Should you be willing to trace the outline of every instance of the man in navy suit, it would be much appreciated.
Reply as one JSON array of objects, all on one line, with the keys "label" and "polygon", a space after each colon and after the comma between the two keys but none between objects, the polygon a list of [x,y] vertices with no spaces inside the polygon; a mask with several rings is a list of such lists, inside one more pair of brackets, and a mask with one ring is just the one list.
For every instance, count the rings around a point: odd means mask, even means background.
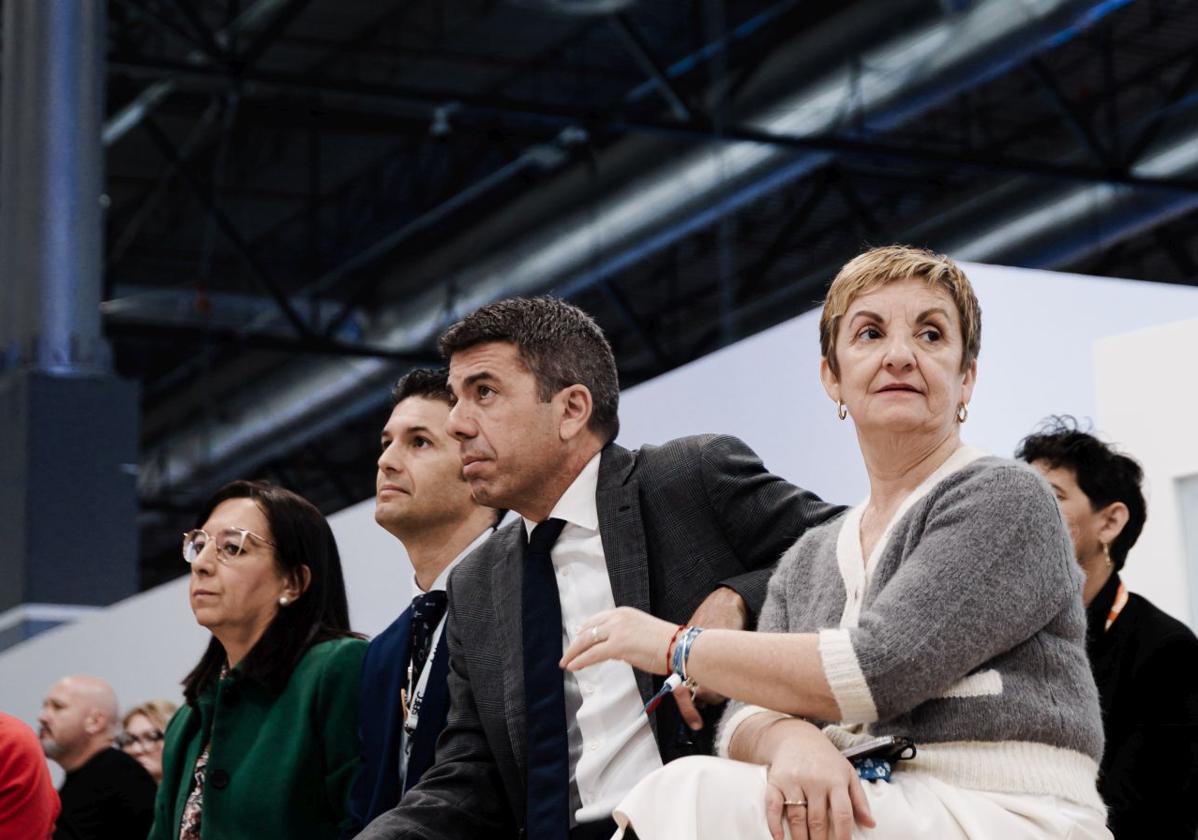
[{"label": "man in navy suit", "polygon": [[446,432],[450,404],[445,371],[417,369],[404,376],[393,390],[393,410],[383,430],[376,482],[376,521],[403,544],[413,568],[416,596],[411,605],[382,633],[371,642],[363,665],[360,697],[362,768],[351,795],[350,810],[359,828],[394,806],[432,763],[436,740],[445,724],[449,701],[447,686],[448,654],[442,630],[447,606],[446,582],[453,567],[487,539],[502,514],[475,502],[462,473],[458,442]]}]

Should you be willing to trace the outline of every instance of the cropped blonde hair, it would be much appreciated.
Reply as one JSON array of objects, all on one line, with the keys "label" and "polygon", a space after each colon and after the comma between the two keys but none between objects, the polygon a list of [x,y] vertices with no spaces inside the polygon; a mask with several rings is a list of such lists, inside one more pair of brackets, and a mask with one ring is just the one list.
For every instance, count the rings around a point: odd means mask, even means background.
[{"label": "cropped blonde hair", "polygon": [[888,283],[915,277],[946,291],[958,310],[964,347],[961,368],[963,373],[980,354],[981,310],[970,282],[958,265],[947,256],[925,249],[902,245],[892,245],[872,249],[857,256],[844,265],[833,280],[826,295],[819,325],[821,352],[826,359],[833,374],[839,377],[838,363],[835,354],[835,339],[839,324],[854,299]]},{"label": "cropped blonde hair", "polygon": [[177,709],[176,704],[166,700],[151,700],[134,707],[127,711],[122,719],[122,728],[127,730],[129,722],[135,715],[143,715],[158,729],[165,732],[167,725]]}]

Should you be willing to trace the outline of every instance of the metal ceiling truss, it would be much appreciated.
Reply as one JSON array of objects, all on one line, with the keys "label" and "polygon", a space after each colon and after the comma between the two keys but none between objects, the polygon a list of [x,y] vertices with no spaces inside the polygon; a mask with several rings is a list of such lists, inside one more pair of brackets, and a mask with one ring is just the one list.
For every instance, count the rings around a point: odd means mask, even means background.
[{"label": "metal ceiling truss", "polygon": [[[324,454],[345,423],[356,422],[369,441],[370,413],[385,401],[385,382],[409,364],[433,361],[429,348],[442,323],[493,296],[554,288],[599,315],[616,348],[625,387],[810,306],[834,267],[866,243],[901,239],[945,243],[953,226],[982,253],[1001,255],[1018,234],[1018,213],[1059,226],[1066,245],[1052,251],[1026,246],[1031,260],[1070,260],[1133,235],[1147,221],[1198,206],[1198,168],[1176,152],[1177,116],[1192,107],[1198,63],[1192,52],[1156,53],[1130,74],[1119,57],[1120,39],[1133,37],[1117,12],[1136,3],[1020,0],[1023,7],[1068,9],[1039,47],[1013,42],[945,96],[922,90],[900,117],[882,118],[850,88],[841,121],[802,130],[778,127],[728,110],[738,97],[769,86],[772,63],[743,55],[712,88],[701,75],[720,76],[708,45],[683,61],[664,60],[638,19],[603,19],[573,28],[538,58],[548,63],[563,45],[582,43],[604,27],[645,81],[601,108],[583,108],[531,96],[518,67],[488,91],[466,93],[444,84],[435,91],[393,81],[331,74],[341,58],[320,62],[330,73],[293,73],[260,62],[232,77],[225,66],[121,54],[113,62],[116,73],[161,84],[165,73],[177,97],[238,95],[244,110],[280,98],[420,127],[444,117],[451,133],[441,141],[421,131],[333,189],[320,181],[320,157],[327,153],[319,119],[294,142],[316,145],[307,193],[283,221],[250,233],[235,229],[248,278],[257,259],[268,276],[285,276],[276,293],[259,277],[272,311],[241,330],[210,331],[207,338],[222,347],[305,353],[306,341],[328,339],[343,322],[366,328],[366,339],[341,348],[339,360],[299,359],[280,375],[262,378],[254,402],[230,393],[220,423],[180,428],[147,453],[141,489],[158,508],[268,458],[294,482],[322,482],[330,500],[355,495],[333,479],[345,467],[362,472],[365,455],[314,463],[305,446]],[[581,264],[542,273],[533,256],[558,260],[554,229],[477,264],[443,260],[456,245],[450,234],[487,221],[594,159],[599,172],[610,153],[636,141],[649,148],[659,140],[678,154],[726,155],[757,146],[784,164],[737,194],[714,193],[698,213],[676,219],[639,241],[607,237],[609,250]],[[338,301],[337,315],[306,323],[314,335],[289,340],[276,332],[288,320],[279,296],[296,310],[308,300]],[[1178,273],[1196,280],[1191,238],[1156,233],[1152,244]],[[1100,195],[1097,212],[1126,214],[1082,243],[1063,233],[1092,211],[1066,209]],[[210,131],[204,143],[178,150],[180,161],[214,159]],[[517,142],[502,159],[479,154],[504,130]],[[439,170],[411,165],[431,149],[450,165]],[[348,356],[353,347],[386,350],[389,361]],[[737,45],[735,28],[726,36],[709,32],[720,53]],[[1014,112],[1001,98],[1024,93],[1033,98]],[[1120,255],[1125,261],[1148,258],[1139,244]],[[134,334],[140,325],[114,321],[109,328]],[[601,217],[610,204],[591,200],[588,212]],[[384,200],[366,200],[359,186],[372,186]],[[302,274],[278,273],[290,256]],[[167,165],[175,178],[187,178],[183,165]],[[1101,81],[1079,88],[1081,73]],[[341,237],[330,221],[342,215]],[[377,207],[381,215],[351,217]]]}]

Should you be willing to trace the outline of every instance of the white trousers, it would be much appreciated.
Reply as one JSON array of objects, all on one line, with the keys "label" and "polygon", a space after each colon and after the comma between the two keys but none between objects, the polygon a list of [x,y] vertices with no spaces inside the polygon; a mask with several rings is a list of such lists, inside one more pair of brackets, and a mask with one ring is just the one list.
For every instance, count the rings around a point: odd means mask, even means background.
[{"label": "white trousers", "polygon": [[[934,838],[938,840],[992,838],[999,840],[1111,840],[1102,812],[1054,796],[976,791],[953,786],[925,773],[897,770],[890,782],[862,782],[877,827],[869,830],[856,826],[852,837],[864,840]],[[619,828],[612,840],[622,839],[625,827],[631,825],[641,840],[771,840],[765,815],[766,767],[714,757],[693,757],[674,761],[644,778],[623,800],[613,814]]]}]

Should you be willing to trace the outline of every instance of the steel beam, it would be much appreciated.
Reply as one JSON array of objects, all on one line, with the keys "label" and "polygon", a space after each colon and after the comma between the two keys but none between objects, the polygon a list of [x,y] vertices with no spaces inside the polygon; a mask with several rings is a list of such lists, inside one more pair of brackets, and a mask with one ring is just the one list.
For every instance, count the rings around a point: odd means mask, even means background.
[{"label": "steel beam", "polygon": [[[1068,181],[1193,192],[1198,192],[1198,179],[1151,179],[1129,173],[1126,169],[1037,160],[975,150],[964,153],[862,140],[840,134],[799,134],[742,123],[714,127],[710,122],[692,121],[686,122],[628,117],[565,106],[386,85],[372,83],[319,80],[282,73],[251,72],[242,77],[244,95],[250,97],[264,93],[300,93],[363,101],[387,102],[411,107],[434,108],[454,101],[456,118],[462,125],[471,117],[485,118],[489,127],[497,119],[554,129],[582,126],[591,133],[637,134],[659,136],[701,144],[751,143],[773,148],[826,153],[855,158],[886,159],[938,168],[949,165],[966,169],[1011,174],[1027,174]],[[119,59],[109,64],[118,71],[153,66],[180,74],[180,80],[200,81],[205,89],[226,87],[227,78],[205,68],[135,59]]]},{"label": "steel beam", "polygon": [[[447,273],[434,271],[426,291],[378,314],[371,339],[397,348],[426,346],[456,315],[499,297],[550,290],[568,297],[677,242],[682,237],[819,168],[841,150],[875,157],[882,149],[837,137],[835,149],[820,150],[808,137],[827,137],[837,125],[846,91],[853,90],[872,130],[885,131],[1046,49],[1059,46],[1125,4],[1115,0],[1059,0],[1015,5],[1006,0],[978,0],[966,12],[931,22],[919,22],[893,34],[887,42],[865,52],[858,62],[829,65],[827,74],[803,79],[749,122],[756,137],[678,155],[573,214],[562,216],[483,260]],[[232,395],[225,404],[237,421],[214,430],[197,423],[162,442],[164,458],[146,457],[163,468],[143,481],[144,494],[168,489],[202,468],[207,475],[250,457],[258,459],[307,439],[338,422],[379,405],[381,384],[390,372],[364,359],[351,371],[320,364],[295,365],[252,394]],[[1184,168],[1153,159],[1154,164],[1128,177],[1154,189],[1136,191],[1148,206],[1198,201],[1193,185],[1172,180],[1189,178]],[[418,272],[437,266],[444,255],[433,254],[412,269]],[[773,67],[793,70],[792,52],[780,53]],[[781,146],[774,141],[783,136],[804,139]],[[1096,173],[1072,171],[1067,177],[1091,177]],[[811,44],[794,45],[810,54]],[[355,92],[369,99],[369,89]]]}]

